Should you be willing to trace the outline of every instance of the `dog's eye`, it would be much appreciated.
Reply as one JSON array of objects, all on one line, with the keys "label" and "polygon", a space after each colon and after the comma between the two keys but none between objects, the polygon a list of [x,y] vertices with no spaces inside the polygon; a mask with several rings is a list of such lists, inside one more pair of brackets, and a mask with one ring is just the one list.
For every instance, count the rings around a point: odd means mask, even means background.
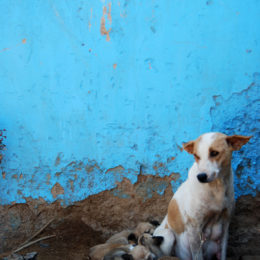
[{"label": "dog's eye", "polygon": [[215,157],[220,153],[217,151],[211,151],[210,153],[210,157]]},{"label": "dog's eye", "polygon": [[196,161],[200,160],[200,157],[198,155],[194,154],[195,159]]}]

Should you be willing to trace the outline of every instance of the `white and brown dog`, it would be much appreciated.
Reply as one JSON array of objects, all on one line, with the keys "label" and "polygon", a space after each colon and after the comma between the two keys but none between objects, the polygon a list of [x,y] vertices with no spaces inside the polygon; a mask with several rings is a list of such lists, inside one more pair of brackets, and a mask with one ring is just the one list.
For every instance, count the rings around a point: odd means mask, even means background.
[{"label": "white and brown dog", "polygon": [[226,259],[226,253],[229,223],[234,206],[234,199],[233,176],[231,165],[232,152],[239,149],[248,142],[251,137],[235,135],[230,136],[220,133],[205,133],[195,140],[184,144],[183,147],[187,152],[194,155],[195,161],[189,171],[187,180],[181,185],[170,201],[168,208],[168,212],[160,226],[155,230],[154,235],[164,237],[161,249],[165,255],[169,255],[173,253],[182,260],[191,259],[196,260],[217,258],[222,260]]}]

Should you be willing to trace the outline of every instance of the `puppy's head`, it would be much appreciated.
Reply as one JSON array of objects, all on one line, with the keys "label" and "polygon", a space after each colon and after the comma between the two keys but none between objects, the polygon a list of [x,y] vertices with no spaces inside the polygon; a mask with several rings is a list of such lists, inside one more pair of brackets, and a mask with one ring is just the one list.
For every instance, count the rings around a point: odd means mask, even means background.
[{"label": "puppy's head", "polygon": [[207,183],[211,182],[217,178],[223,169],[230,167],[231,163],[232,152],[235,150],[239,150],[242,146],[248,142],[252,136],[244,136],[238,135],[228,136],[224,134],[220,133],[207,133],[200,136],[200,137],[193,141],[183,144],[183,147],[188,153],[193,154],[196,162],[194,166],[196,176],[199,182],[203,183]]},{"label": "puppy's head", "polygon": [[152,236],[151,234],[145,233],[143,235],[139,237],[138,241],[138,245],[139,244],[149,248],[151,246],[157,246],[159,247],[163,241],[163,237],[161,236]]},{"label": "puppy's head", "polygon": [[135,228],[134,232],[137,237],[139,237],[144,233],[154,234],[153,233],[155,229],[155,226],[152,224],[148,222],[141,222],[141,224],[140,222],[136,228]]},{"label": "puppy's head", "polygon": [[127,238],[128,239],[128,243],[131,244],[137,244],[138,241],[136,240],[138,240],[135,234],[134,233],[130,233]]}]

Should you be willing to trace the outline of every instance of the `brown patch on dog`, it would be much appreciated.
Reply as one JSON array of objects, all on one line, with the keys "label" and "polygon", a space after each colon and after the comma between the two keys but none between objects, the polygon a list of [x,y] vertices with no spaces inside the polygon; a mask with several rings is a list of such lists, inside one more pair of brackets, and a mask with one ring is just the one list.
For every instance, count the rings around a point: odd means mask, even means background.
[{"label": "brown patch on dog", "polygon": [[172,199],[169,204],[168,209],[168,222],[171,228],[178,234],[184,232],[184,224],[182,218],[177,201],[174,199]]},{"label": "brown patch on dog", "polygon": [[234,136],[228,136],[226,139],[227,143],[231,146],[232,150],[238,150],[250,140],[252,136],[232,135]]},{"label": "brown patch on dog", "polygon": [[192,154],[194,153],[194,149],[195,141],[190,141],[188,142],[183,144],[183,149],[189,153]]},{"label": "brown patch on dog", "polygon": [[189,153],[194,155],[194,157],[197,163],[200,159],[201,158],[197,155],[198,145],[201,139],[201,136],[196,139],[197,140],[186,142],[188,143],[183,144],[183,149]]}]

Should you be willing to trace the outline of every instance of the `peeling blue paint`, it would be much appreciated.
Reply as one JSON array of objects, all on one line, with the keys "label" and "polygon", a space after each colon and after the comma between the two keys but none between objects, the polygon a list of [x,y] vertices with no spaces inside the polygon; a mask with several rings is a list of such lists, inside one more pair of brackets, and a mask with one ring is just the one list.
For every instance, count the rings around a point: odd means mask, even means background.
[{"label": "peeling blue paint", "polygon": [[235,134],[247,134],[253,136],[247,145],[237,152],[233,153],[233,162],[232,166],[235,174],[235,187],[236,197],[247,194],[255,196],[260,189],[260,177],[259,173],[260,165],[260,157],[259,153],[260,141],[260,84],[260,73],[253,73],[253,80],[249,87],[238,93],[233,93],[228,99],[224,99],[220,96],[214,97],[215,102],[215,106],[211,108],[212,122],[213,120],[212,131],[220,131],[230,135]]},{"label": "peeling blue paint", "polygon": [[[42,198],[48,202],[60,199],[67,205],[102,191],[114,189],[125,177],[133,184],[137,182],[141,165],[143,175],[171,176],[173,172],[181,175],[170,183],[174,191],[186,179],[188,170],[193,160],[191,156],[181,150],[182,142],[191,140],[203,133],[213,130],[255,136],[241,151],[234,154],[233,164],[236,175],[235,184],[236,196],[250,194],[255,195],[259,189],[259,97],[260,37],[258,24],[260,8],[260,1],[254,0],[249,2],[232,0],[224,3],[217,1],[160,0],[148,1],[111,1],[111,20],[109,14],[109,1],[32,1],[11,1],[0,1],[0,112],[0,128],[7,129],[6,149],[0,172],[0,204],[25,202],[28,197],[35,199]],[[149,197],[155,192],[162,195],[168,184],[161,182],[145,188],[144,196]],[[65,190],[55,198],[51,192],[56,182]],[[105,28],[109,33],[110,41],[101,31],[101,22],[105,8]],[[118,166],[122,166],[119,171],[112,171]]]}]

